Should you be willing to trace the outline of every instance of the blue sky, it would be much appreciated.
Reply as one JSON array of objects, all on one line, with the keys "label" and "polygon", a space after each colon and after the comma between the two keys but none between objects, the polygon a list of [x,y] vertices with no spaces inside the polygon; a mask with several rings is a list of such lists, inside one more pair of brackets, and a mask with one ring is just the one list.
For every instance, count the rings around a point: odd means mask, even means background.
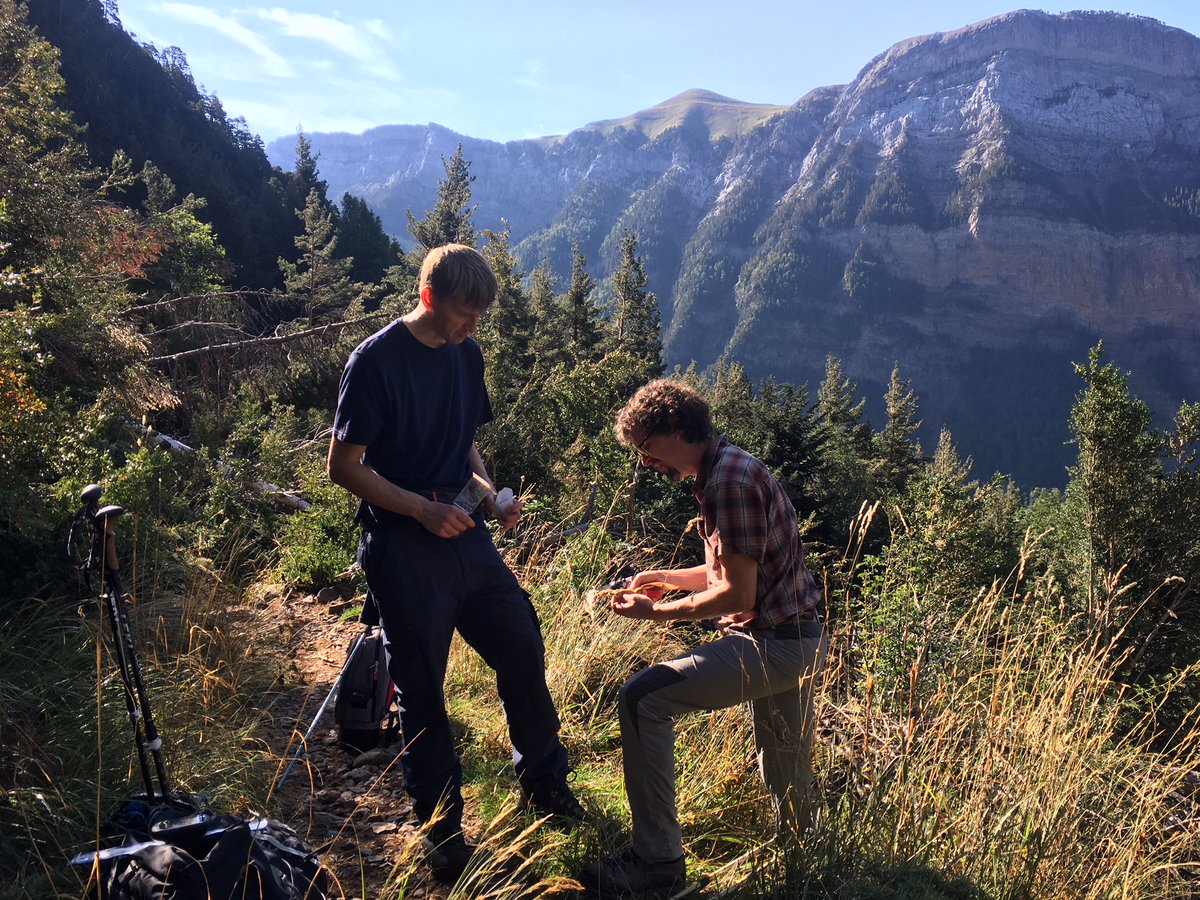
[{"label": "blue sky", "polygon": [[[125,29],[160,47],[178,46],[187,54],[196,81],[219,96],[229,116],[243,116],[251,130],[267,140],[296,130],[359,132],[375,125],[436,122],[468,136],[502,141],[567,132],[594,120],[620,117],[644,109],[690,88],[702,88],[752,103],[791,104],[815,87],[848,82],[876,55],[904,38],[953,29],[1020,7],[982,0],[926,0],[907,4],[889,0],[847,0],[817,3],[806,0],[614,0],[594,4],[568,0],[513,0],[448,4],[408,0],[290,0],[272,5],[211,3],[194,0],[118,0]],[[1200,4],[1195,0],[1127,0],[1112,9],[1152,17],[1200,36]],[[1043,7],[1052,13],[1072,7]]]}]

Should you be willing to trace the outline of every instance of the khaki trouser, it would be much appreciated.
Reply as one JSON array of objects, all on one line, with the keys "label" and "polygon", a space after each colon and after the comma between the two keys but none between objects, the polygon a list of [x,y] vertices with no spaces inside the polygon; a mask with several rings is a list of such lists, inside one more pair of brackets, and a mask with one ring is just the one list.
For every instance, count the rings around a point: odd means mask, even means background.
[{"label": "khaki trouser", "polygon": [[814,725],[813,696],[825,659],[828,639],[816,623],[803,623],[811,637],[783,638],[766,631],[732,632],[715,641],[698,646],[683,656],[651,666],[629,679],[622,688],[619,702],[625,783],[632,815],[632,848],[647,863],[678,859],[684,851],[676,807],[674,755],[674,718],[688,712],[724,708],[748,701],[751,705],[759,768],[775,806],[781,829],[795,832],[811,821],[812,747]]}]

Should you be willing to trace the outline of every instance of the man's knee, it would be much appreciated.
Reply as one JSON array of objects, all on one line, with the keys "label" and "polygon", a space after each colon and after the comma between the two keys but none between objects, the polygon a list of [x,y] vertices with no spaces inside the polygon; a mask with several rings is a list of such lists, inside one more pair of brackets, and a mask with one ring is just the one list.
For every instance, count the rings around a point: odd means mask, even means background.
[{"label": "man's knee", "polygon": [[652,708],[655,695],[664,689],[685,680],[685,676],[670,666],[660,663],[643,670],[630,678],[621,687],[618,700],[618,707],[623,727],[630,727],[636,734],[640,729],[642,721],[647,714],[656,715]]}]

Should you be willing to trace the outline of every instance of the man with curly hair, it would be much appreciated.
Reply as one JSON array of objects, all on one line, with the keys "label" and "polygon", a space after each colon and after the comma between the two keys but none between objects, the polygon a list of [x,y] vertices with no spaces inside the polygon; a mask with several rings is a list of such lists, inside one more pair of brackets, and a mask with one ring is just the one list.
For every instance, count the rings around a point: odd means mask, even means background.
[{"label": "man with curly hair", "polygon": [[828,645],[817,611],[824,595],[806,566],[793,504],[767,466],[714,431],[709,404],[695,389],[678,380],[658,379],[640,388],[616,417],[617,439],[637,452],[639,463],[674,481],[693,477],[706,561],[690,568],[641,571],[610,602],[613,613],[650,621],[714,620],[722,635],[677,658],[653,665],[630,678],[621,689],[619,702],[625,782],[632,816],[631,846],[624,852],[585,867],[580,877],[589,890],[603,899],[677,890],[687,878],[676,806],[674,764],[674,719],[688,712],[750,703],[759,765],[785,836],[794,835],[810,821],[812,698]]}]

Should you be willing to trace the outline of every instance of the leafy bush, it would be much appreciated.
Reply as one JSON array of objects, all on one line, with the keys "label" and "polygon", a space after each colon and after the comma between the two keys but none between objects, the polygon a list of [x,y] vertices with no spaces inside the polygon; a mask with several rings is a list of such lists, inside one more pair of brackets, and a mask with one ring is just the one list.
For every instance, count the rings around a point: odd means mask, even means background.
[{"label": "leafy bush", "polygon": [[302,495],[313,503],[310,509],[287,516],[281,521],[277,537],[280,555],[280,574],[287,583],[307,587],[323,587],[331,584],[349,569],[354,559],[359,529],[355,522],[358,501],[345,490],[331,483],[324,472],[323,460],[313,455],[303,461],[298,472]]}]

